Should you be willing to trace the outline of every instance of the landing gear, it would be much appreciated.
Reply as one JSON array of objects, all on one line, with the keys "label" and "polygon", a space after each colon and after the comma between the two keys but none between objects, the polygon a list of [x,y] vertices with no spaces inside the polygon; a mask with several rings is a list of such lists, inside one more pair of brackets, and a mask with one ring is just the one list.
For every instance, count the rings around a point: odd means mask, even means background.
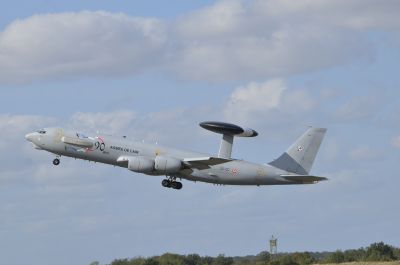
[{"label": "landing gear", "polygon": [[164,179],[161,184],[162,184],[163,187],[176,189],[178,190],[182,189],[183,186],[181,182],[175,181],[174,178],[170,178],[172,179]]},{"label": "landing gear", "polygon": [[60,164],[60,159],[59,158],[55,158],[53,161],[53,165],[57,166],[58,165]]},{"label": "landing gear", "polygon": [[174,181],[172,182],[171,183],[171,188],[179,190],[182,189],[183,186],[181,182]]},{"label": "landing gear", "polygon": [[164,179],[161,183],[163,187],[165,187],[169,188],[171,185],[171,181],[167,180],[169,179]]}]

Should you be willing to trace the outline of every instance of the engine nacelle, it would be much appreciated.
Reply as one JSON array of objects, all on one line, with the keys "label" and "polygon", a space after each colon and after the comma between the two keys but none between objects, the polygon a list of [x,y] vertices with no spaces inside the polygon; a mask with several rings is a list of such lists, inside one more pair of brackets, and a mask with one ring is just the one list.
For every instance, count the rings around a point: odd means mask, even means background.
[{"label": "engine nacelle", "polygon": [[135,172],[142,173],[149,173],[154,171],[155,162],[154,159],[142,156],[137,156],[139,157],[130,157],[128,160],[128,169]]},{"label": "engine nacelle", "polygon": [[155,162],[154,166],[155,170],[160,172],[167,173],[175,173],[179,171],[182,167],[182,161],[178,159],[170,157],[162,156],[158,156],[155,158]]}]

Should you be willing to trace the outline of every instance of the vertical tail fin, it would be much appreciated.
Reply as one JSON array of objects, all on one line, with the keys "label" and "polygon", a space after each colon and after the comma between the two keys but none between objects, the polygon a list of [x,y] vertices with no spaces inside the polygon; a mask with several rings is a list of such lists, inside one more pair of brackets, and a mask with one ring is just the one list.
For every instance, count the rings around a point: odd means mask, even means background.
[{"label": "vertical tail fin", "polygon": [[269,163],[271,165],[284,170],[294,173],[304,175],[308,175],[311,169],[316,156],[327,129],[323,128],[309,128],[297,141],[288,148],[286,152],[282,154],[279,158]]}]

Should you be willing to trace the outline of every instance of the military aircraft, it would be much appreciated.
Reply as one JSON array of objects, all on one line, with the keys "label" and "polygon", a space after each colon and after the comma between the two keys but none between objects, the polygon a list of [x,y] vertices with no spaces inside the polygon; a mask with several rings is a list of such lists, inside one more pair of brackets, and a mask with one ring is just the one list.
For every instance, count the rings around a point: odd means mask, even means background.
[{"label": "military aircraft", "polygon": [[165,176],[161,183],[163,187],[172,188],[178,190],[182,188],[182,183],[176,180],[183,179],[225,185],[258,185],[314,184],[327,179],[323,177],[314,176],[309,174],[315,158],[327,129],[323,128],[310,128],[278,158],[267,164],[259,164],[231,158],[234,137],[254,137],[258,135],[256,131],[233,124],[221,122],[208,121],[200,123],[200,127],[222,135],[218,156],[175,149],[154,144],[132,141],[126,138],[100,134],[91,137],[84,134],[65,130],[61,128],[51,128],[41,129],[35,132],[27,134],[25,137],[36,149],[48,151],[56,155],[53,164],[60,165],[60,156],[65,156],[103,163],[126,168],[134,172],[155,176]]}]

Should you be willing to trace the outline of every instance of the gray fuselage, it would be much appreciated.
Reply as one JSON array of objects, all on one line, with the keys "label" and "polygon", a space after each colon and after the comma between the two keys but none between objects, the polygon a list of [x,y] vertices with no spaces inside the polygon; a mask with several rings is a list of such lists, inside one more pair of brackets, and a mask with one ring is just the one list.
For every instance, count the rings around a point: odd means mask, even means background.
[{"label": "gray fuselage", "polygon": [[[182,161],[182,167],[176,172],[167,172],[160,170],[154,170],[150,172],[140,172],[149,175],[166,175],[178,178],[194,181],[200,181],[209,183],[235,185],[271,185],[294,184],[304,184],[300,181],[289,180],[281,176],[296,176],[296,174],[283,170],[267,164],[258,164],[245,161],[232,159],[218,162],[213,164],[185,163],[185,160],[195,159],[205,157],[213,157],[208,154],[193,152],[175,149],[154,144],[149,144],[136,141],[131,141],[124,137],[118,137],[106,135],[97,135],[93,137],[87,137],[80,134],[58,128],[47,128],[37,132],[31,133],[26,135],[26,139],[32,143],[36,149],[46,150],[59,156],[64,156],[113,165],[128,168],[127,164],[118,162],[121,157],[126,157],[130,158],[139,157],[154,159],[158,156],[162,156],[176,159]],[[94,144],[90,147],[82,147],[80,143],[76,144],[74,138],[77,141],[89,141]],[[69,142],[64,139],[72,139]]]}]

